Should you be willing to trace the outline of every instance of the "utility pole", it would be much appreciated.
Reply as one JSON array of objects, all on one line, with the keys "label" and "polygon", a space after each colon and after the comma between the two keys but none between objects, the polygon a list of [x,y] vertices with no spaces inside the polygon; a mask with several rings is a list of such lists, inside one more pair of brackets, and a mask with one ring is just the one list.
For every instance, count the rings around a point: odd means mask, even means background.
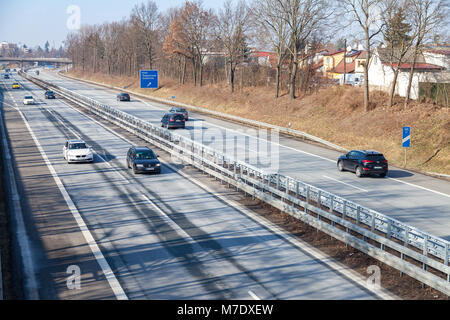
[{"label": "utility pole", "polygon": [[345,38],[344,40],[344,74],[343,85],[347,84],[346,83],[346,59],[347,43]]}]

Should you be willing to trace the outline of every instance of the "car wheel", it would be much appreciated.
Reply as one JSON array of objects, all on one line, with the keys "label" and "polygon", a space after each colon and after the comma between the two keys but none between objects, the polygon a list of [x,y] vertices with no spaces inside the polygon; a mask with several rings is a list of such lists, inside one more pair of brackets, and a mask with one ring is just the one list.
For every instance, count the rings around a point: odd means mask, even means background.
[{"label": "car wheel", "polygon": [[386,173],[382,173],[381,175],[380,173],[380,177],[384,178],[385,176],[386,178]]},{"label": "car wheel", "polygon": [[363,176],[362,172],[361,167],[358,166],[356,169],[356,176],[358,177],[362,177]]},{"label": "car wheel", "polygon": [[133,169],[133,174],[137,174],[137,171],[135,166],[133,166],[132,171]]},{"label": "car wheel", "polygon": [[344,168],[343,163],[342,161],[339,161],[337,167],[338,165],[338,170],[342,172],[343,170],[344,172]]},{"label": "car wheel", "polygon": [[128,160],[126,161],[127,165],[127,168],[130,169],[131,168],[129,164]]}]

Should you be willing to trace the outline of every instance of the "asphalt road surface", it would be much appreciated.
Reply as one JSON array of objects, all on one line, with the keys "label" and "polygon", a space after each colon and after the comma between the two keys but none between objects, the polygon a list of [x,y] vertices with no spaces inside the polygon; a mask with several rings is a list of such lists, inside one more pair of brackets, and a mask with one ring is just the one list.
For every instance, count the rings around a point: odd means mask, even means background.
[{"label": "asphalt road surface", "polygon": [[[285,239],[208,192],[179,173],[180,166],[168,166],[171,160],[162,156],[163,167],[161,175],[133,175],[125,165],[125,157],[130,143],[60,100],[44,100],[44,90],[14,74],[11,80],[0,80],[4,98],[0,103],[4,111],[24,203],[27,231],[32,244],[32,254],[40,299],[251,299],[257,297],[264,299],[372,299],[378,297],[364,286],[336,271]],[[62,148],[66,139],[84,139],[95,151],[95,161],[91,164],[67,164],[62,155]],[[115,95],[106,90],[58,79],[60,84],[116,106]],[[156,118],[162,111],[145,103],[134,101],[121,109],[156,122]],[[81,273],[79,288],[69,289],[67,280],[76,266]],[[38,102],[34,105],[22,105],[22,98],[30,93]],[[22,90],[12,90],[11,85],[15,78],[22,84]],[[26,127],[18,111],[21,111],[32,133]],[[54,75],[42,75],[54,80]]]},{"label": "asphalt road surface", "polygon": [[[368,177],[358,178],[352,172],[339,172],[336,167],[336,161],[340,153],[284,136],[267,143],[270,136],[266,137],[263,132],[259,136],[255,129],[247,128],[241,125],[196,113],[190,111],[190,120],[186,124],[186,129],[175,132],[200,141],[207,145],[216,148],[258,167],[290,176],[375,210],[437,236],[450,240],[450,182],[420,174],[415,173],[391,166],[387,178]],[[42,71],[38,77],[129,113],[158,125],[164,113],[171,108],[165,105],[131,96],[131,102],[120,102],[116,100],[117,91],[61,77],[54,71]]]}]

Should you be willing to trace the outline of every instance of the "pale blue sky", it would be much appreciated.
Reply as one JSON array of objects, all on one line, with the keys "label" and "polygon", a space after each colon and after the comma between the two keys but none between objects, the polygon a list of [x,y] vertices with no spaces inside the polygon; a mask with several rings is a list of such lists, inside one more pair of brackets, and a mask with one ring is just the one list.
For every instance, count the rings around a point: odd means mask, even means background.
[{"label": "pale blue sky", "polygon": [[[146,2],[146,0],[29,0],[0,0],[0,42],[3,41],[25,44],[32,48],[40,44],[43,47],[47,39],[51,46],[59,47],[69,31],[66,24],[70,14],[67,13],[67,8],[71,5],[76,5],[80,7],[81,17],[81,24],[100,24],[107,21],[118,21],[125,17],[128,17],[135,4]],[[168,8],[183,5],[184,0],[154,0],[158,7],[160,12],[165,12]],[[222,6],[223,1],[219,0],[203,0],[204,7],[216,9]]]}]

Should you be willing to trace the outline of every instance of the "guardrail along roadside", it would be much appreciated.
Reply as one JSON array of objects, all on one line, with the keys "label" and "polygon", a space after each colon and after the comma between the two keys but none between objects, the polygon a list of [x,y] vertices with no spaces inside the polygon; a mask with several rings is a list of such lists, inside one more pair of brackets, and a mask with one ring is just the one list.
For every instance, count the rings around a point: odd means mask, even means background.
[{"label": "guardrail along roadside", "polygon": [[450,296],[450,275],[449,258],[450,242],[363,206],[293,178],[279,174],[268,173],[241,161],[237,161],[216,150],[140,119],[117,109],[48,82],[20,73],[23,77],[45,88],[50,88],[58,94],[79,105],[100,117],[113,123],[160,148],[183,161],[236,188],[249,194],[339,240],[437,290]]}]

